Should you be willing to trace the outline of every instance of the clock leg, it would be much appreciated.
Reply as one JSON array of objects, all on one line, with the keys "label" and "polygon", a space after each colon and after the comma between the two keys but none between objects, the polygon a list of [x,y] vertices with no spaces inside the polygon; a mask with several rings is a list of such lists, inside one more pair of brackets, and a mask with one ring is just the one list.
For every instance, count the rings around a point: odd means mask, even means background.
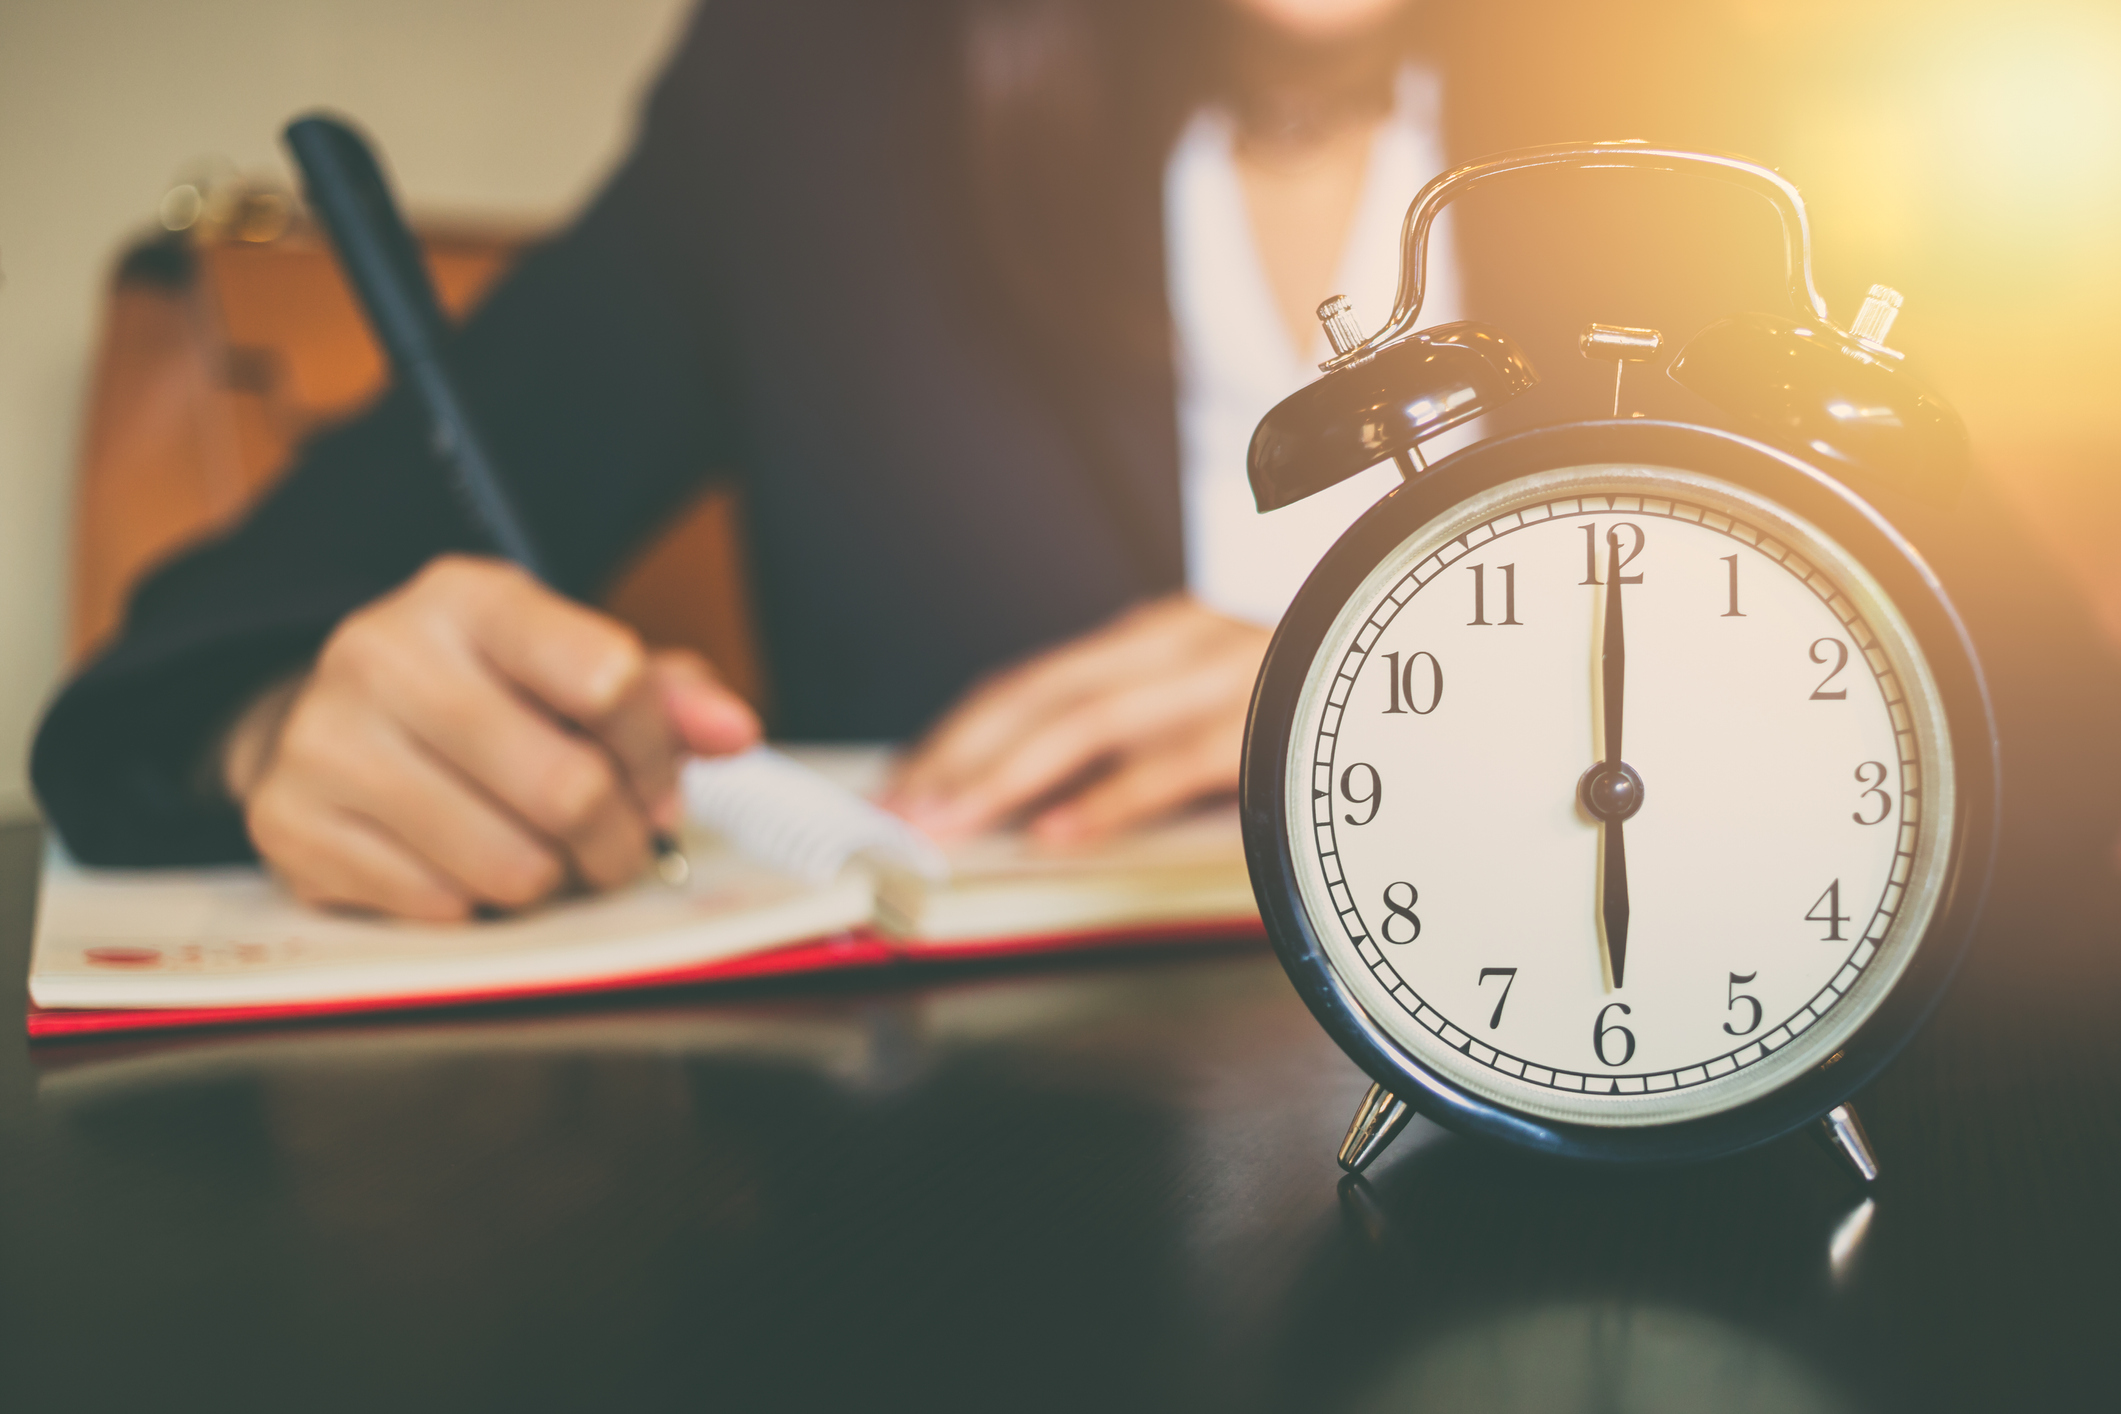
[{"label": "clock leg", "polygon": [[1338,1155],[1340,1166],[1350,1173],[1360,1173],[1392,1142],[1405,1127],[1413,1113],[1412,1107],[1373,1083],[1356,1111]]},{"label": "clock leg", "polygon": [[1814,1133],[1853,1178],[1864,1185],[1877,1180],[1879,1167],[1865,1130],[1853,1106],[1846,1104],[1836,1107],[1816,1123]]}]

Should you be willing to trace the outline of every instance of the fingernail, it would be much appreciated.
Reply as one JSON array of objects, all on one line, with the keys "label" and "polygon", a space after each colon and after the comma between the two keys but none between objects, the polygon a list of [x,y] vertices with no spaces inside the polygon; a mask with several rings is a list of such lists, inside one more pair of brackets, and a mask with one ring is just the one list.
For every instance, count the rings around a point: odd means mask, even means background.
[{"label": "fingernail", "polygon": [[978,801],[964,796],[952,797],[933,795],[922,798],[912,806],[906,816],[909,822],[938,842],[952,842],[974,834],[984,821]]},{"label": "fingernail", "polygon": [[925,830],[946,821],[949,813],[947,800],[931,792],[922,792],[917,794],[893,796],[888,807],[912,824]]},{"label": "fingernail", "polygon": [[1084,822],[1079,812],[1070,809],[1062,808],[1049,811],[1039,817],[1032,823],[1031,832],[1036,840],[1044,844],[1061,845],[1074,843],[1083,833]]},{"label": "fingernail", "polygon": [[625,652],[613,652],[588,675],[585,686],[591,703],[599,710],[607,709],[617,703],[628,681],[639,670],[640,660],[637,654]]}]

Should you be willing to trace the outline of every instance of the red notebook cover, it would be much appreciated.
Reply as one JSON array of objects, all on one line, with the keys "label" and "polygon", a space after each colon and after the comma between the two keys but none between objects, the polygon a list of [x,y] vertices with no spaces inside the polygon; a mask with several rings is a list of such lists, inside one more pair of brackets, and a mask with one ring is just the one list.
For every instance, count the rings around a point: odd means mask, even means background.
[{"label": "red notebook cover", "polygon": [[27,1006],[26,1026],[32,1040],[186,1028],[265,1024],[292,1020],[527,1001],[817,973],[886,968],[897,963],[950,962],[984,958],[1018,957],[1101,948],[1263,939],[1265,930],[1257,920],[1229,919],[1108,932],[1062,933],[905,946],[865,929],[690,967],[608,977],[559,985],[344,998],[323,1002],[240,1007],[62,1009]]}]

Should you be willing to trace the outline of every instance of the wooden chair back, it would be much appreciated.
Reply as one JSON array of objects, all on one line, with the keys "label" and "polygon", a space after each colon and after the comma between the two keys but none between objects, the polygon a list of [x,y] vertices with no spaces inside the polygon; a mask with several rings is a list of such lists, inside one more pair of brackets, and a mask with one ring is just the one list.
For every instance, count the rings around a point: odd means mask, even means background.
[{"label": "wooden chair back", "polygon": [[[300,441],[320,426],[358,412],[383,389],[386,366],[325,243],[305,221],[274,216],[270,204],[236,205],[235,216],[135,245],[119,262],[108,294],[78,472],[68,651],[77,662],[117,629],[130,591],[144,571],[233,521],[283,472]],[[748,698],[763,707],[767,690],[753,635],[735,497],[711,490],[668,527],[624,572],[603,606],[634,625],[650,643],[696,647]],[[532,236],[524,230],[426,224],[419,231],[440,298],[453,317],[462,317],[507,269]]]}]

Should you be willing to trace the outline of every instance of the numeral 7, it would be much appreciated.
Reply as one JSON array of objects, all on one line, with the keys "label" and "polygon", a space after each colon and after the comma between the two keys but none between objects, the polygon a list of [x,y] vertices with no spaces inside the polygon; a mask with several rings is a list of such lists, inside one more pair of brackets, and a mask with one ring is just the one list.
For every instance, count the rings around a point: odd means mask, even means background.
[{"label": "numeral 7", "polygon": [[1500,997],[1489,1022],[1490,1029],[1495,1029],[1499,1026],[1508,997],[1518,971],[1516,967],[1491,967],[1480,970],[1478,985],[1483,986],[1491,976],[1503,976],[1506,980]]}]

